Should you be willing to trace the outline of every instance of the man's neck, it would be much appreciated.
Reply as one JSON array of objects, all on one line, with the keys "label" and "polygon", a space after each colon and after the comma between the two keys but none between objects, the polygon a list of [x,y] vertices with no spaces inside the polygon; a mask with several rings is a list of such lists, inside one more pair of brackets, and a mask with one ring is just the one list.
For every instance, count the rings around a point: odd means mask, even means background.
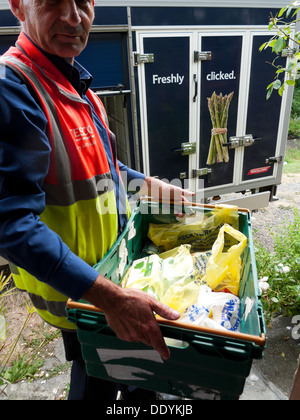
[{"label": "man's neck", "polygon": [[[31,39],[27,34],[25,34],[28,39],[33,43],[38,50],[46,56],[69,81],[75,89],[81,96],[86,93],[87,88],[90,86],[92,79],[91,75],[77,63],[74,67],[75,62],[74,58],[65,58],[54,55],[49,53],[44,50],[38,45],[33,41]],[[83,75],[79,73],[83,73]]]},{"label": "man's neck", "polygon": [[60,57],[64,60],[69,64],[73,66],[74,64],[74,57],[68,58],[70,57]]}]

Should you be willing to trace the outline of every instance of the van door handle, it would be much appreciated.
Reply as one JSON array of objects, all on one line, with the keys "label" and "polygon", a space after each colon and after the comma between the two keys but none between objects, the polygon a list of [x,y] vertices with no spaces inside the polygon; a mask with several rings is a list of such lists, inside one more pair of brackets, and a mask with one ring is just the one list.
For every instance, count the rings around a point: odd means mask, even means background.
[{"label": "van door handle", "polygon": [[195,84],[195,93],[193,98],[193,102],[196,102],[196,100],[198,93],[198,81],[197,76],[195,73],[193,77]]}]

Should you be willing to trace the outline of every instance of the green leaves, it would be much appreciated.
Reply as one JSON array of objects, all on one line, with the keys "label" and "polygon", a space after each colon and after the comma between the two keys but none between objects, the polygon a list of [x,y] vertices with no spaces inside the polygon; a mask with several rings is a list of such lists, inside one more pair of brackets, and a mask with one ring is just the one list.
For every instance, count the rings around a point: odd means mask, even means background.
[{"label": "green leaves", "polygon": [[267,88],[267,100],[270,98],[272,94],[274,89],[277,90],[278,90],[279,95],[282,96],[285,88],[284,84],[278,79],[275,80],[275,81],[270,84]]},{"label": "green leaves", "polygon": [[271,40],[262,44],[259,50],[261,52],[266,49],[268,48],[272,48],[272,51],[278,54],[283,51],[286,47],[286,41],[285,37],[278,36],[274,36]]},{"label": "green leaves", "polygon": [[300,217],[299,212],[295,207],[294,214],[294,221],[290,222],[286,220],[277,233],[272,235],[274,239],[274,252],[269,252],[261,244],[256,244],[255,249],[258,273],[261,278],[267,276],[269,287],[262,297],[263,306],[265,311],[266,320],[270,321],[274,315],[294,316],[300,313],[300,232]]},{"label": "green leaves", "polygon": [[274,45],[273,50],[277,54],[279,54],[285,47],[286,49],[286,42],[284,38],[282,37],[278,37]]},{"label": "green leaves", "polygon": [[278,16],[279,17],[283,16],[284,12],[286,11],[287,7],[286,6],[282,8],[279,13]]},{"label": "green leaves", "polygon": [[[295,26],[299,21],[296,16],[300,10],[300,2],[294,2],[282,8],[279,13],[274,16],[271,13],[270,22],[268,28],[270,32],[277,32],[270,38],[271,39],[260,46],[259,51],[261,52],[269,48],[271,48],[276,57],[271,64],[275,70],[274,82],[273,82],[267,86],[267,100],[270,98],[274,90],[278,91],[278,95],[282,96],[286,87],[294,85],[300,70],[300,54],[299,50],[300,42],[300,31],[294,33]],[[276,59],[287,51],[290,53],[290,59],[286,68],[276,64]],[[279,76],[286,76],[283,80]],[[285,16],[288,20],[287,23],[284,19]]]},{"label": "green leaves", "polygon": [[[282,17],[284,14],[285,13],[286,13],[286,17],[289,17],[291,13],[295,8],[298,2],[294,2],[294,0],[290,5],[283,7],[280,11],[278,15],[278,18]],[[299,8],[295,10],[292,16],[293,17],[298,13],[299,9]]]}]

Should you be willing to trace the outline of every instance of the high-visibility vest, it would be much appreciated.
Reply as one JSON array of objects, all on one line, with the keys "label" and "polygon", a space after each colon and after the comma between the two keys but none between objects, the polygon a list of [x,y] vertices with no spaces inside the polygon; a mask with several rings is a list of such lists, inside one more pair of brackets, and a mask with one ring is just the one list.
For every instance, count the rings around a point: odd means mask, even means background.
[{"label": "high-visibility vest", "polygon": [[[120,178],[116,157],[111,168],[106,155],[104,142],[101,138],[93,121],[90,105],[82,99],[67,79],[56,68],[30,41],[22,32],[17,41],[17,47],[11,47],[0,59],[24,81],[32,94],[39,102],[48,120],[48,135],[51,147],[49,171],[44,181],[43,189],[45,192],[46,206],[40,217],[41,221],[58,234],[74,253],[92,266],[99,262],[116,241],[118,233],[118,218],[117,199],[113,182],[112,170]],[[68,298],[45,283],[38,280],[22,268],[12,267],[13,276],[17,288],[27,291],[37,311],[45,321],[59,328],[69,330],[75,329],[75,325],[67,320],[65,307]],[[86,94],[100,118],[109,139],[112,134],[107,125],[107,118],[101,100],[89,89]],[[125,198],[125,206],[128,218],[130,212],[127,198]],[[105,146],[111,148],[110,139]]]}]

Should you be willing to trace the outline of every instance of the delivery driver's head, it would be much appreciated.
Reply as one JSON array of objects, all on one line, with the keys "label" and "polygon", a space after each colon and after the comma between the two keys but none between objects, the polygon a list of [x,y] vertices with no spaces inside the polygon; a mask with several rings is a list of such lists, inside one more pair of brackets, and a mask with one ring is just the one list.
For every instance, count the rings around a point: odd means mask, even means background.
[{"label": "delivery driver's head", "polygon": [[9,0],[11,10],[21,23],[22,29],[31,39],[35,43],[47,52],[64,58],[72,63],[74,57],[78,56],[85,47],[94,17],[94,0]]}]

